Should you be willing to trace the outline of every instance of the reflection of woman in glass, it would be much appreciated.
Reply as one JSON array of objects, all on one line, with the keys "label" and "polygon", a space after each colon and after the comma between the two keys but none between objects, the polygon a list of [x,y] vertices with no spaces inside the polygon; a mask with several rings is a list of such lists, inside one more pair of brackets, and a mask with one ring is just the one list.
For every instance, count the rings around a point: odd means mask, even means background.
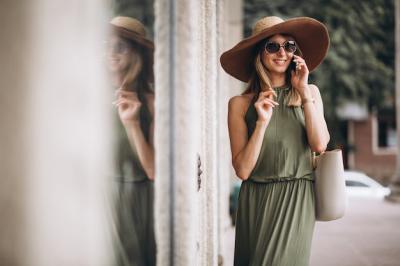
[{"label": "reflection of woman in glass", "polygon": [[115,17],[111,22],[113,32],[108,43],[108,63],[112,76],[112,81],[117,89],[116,94],[117,98],[114,103],[118,110],[119,142],[118,163],[120,174],[117,210],[118,250],[118,264],[123,265],[155,265],[155,249],[153,204],[154,154],[153,138],[154,132],[154,94],[152,89],[153,75],[153,56],[154,46],[152,42],[145,37],[145,27],[135,19],[127,17]]},{"label": "reflection of woman in glass", "polygon": [[235,265],[287,265],[308,266],[315,219],[314,177],[311,161],[311,151],[321,152],[325,149],[330,137],[324,117],[322,100],[317,86],[308,83],[309,72],[316,68],[321,62],[326,54],[329,43],[328,33],[324,25],[312,18],[297,18],[285,21],[277,17],[267,17],[257,22],[250,37],[245,39],[221,56],[221,64],[226,71],[236,78],[248,83],[247,90],[241,95],[233,97],[229,102],[228,121],[233,163],[236,173],[243,181],[241,186],[236,224],[235,257]]}]

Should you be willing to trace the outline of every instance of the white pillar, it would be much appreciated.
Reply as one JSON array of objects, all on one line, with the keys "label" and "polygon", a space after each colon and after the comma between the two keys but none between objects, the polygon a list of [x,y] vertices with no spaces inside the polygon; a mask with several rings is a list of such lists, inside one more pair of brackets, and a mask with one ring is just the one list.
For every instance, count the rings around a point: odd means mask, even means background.
[{"label": "white pillar", "polygon": [[1,205],[7,208],[2,209],[0,259],[0,265],[110,265],[112,251],[108,229],[108,195],[107,178],[111,177],[112,152],[111,100],[113,96],[104,78],[103,65],[101,58],[104,38],[104,25],[108,22],[102,1],[84,1],[37,0],[26,2],[5,0],[0,11],[3,28],[1,48],[1,115],[2,132],[0,139],[2,150],[2,161],[1,175],[7,183],[1,186]]},{"label": "white pillar", "polygon": [[[227,101],[232,95],[240,93],[242,84],[227,76],[219,66],[219,57],[221,53],[240,39],[242,34],[241,1],[226,2],[213,0],[199,1],[169,0],[156,0],[155,9],[155,34],[156,52],[155,56],[156,94],[156,126],[155,130],[156,162],[155,213],[157,248],[158,253],[157,258],[159,265],[217,265],[219,256],[223,258],[231,256],[233,251],[228,248],[225,237],[230,228],[228,212],[230,181],[232,174],[229,141],[227,126]],[[197,193],[197,161],[196,154],[200,154],[202,164],[201,187]]]},{"label": "white pillar", "polygon": [[219,56],[225,51],[231,48],[243,38],[243,14],[242,0],[238,0],[232,1],[224,0],[218,2],[218,80],[217,99],[218,120],[217,124],[218,136],[217,144],[218,148],[217,156],[218,162],[218,227],[219,225],[218,236],[219,244],[218,253],[222,259],[223,265],[233,265],[233,258],[234,238],[232,238],[233,232],[229,215],[229,198],[232,182],[237,178],[232,167],[231,154],[227,120],[228,102],[231,97],[241,93],[245,84],[228,75],[221,67],[219,61]]},{"label": "white pillar", "polygon": [[201,100],[201,146],[200,153],[202,164],[203,173],[201,178],[202,182],[200,193],[200,201],[199,207],[201,214],[201,223],[199,228],[200,238],[200,258],[199,265],[217,265],[218,250],[218,168],[220,167],[217,155],[217,135],[218,113],[217,105],[218,101],[217,94],[218,62],[217,40],[217,2],[214,0],[202,1],[199,6],[200,14],[199,46],[200,50]]},{"label": "white pillar", "polygon": [[195,40],[195,31],[197,31],[195,1],[175,0],[155,0],[155,78],[156,99],[155,122],[156,171],[155,190],[155,224],[157,247],[157,265],[196,265],[197,261],[196,252],[196,232],[198,216],[196,205],[197,171],[197,153],[199,149],[199,131],[200,127],[199,106],[199,93],[200,87],[196,80],[198,70],[193,49],[197,44]]}]

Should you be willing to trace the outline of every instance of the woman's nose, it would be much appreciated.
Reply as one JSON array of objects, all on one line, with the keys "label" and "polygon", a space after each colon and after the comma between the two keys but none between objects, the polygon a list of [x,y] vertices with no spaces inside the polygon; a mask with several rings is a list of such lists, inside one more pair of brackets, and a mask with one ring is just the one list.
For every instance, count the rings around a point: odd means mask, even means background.
[{"label": "woman's nose", "polygon": [[278,51],[278,54],[283,55],[285,55],[285,51],[283,47],[281,46]]}]

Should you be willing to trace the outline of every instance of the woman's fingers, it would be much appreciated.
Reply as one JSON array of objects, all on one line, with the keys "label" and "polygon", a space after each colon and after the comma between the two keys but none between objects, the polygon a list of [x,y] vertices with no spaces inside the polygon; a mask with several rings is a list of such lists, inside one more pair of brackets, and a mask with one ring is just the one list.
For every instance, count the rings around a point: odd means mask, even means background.
[{"label": "woman's fingers", "polygon": [[267,102],[261,102],[263,103],[258,103],[260,104],[256,106],[257,111],[260,116],[260,112],[262,113],[270,111],[276,107],[273,103]]},{"label": "woman's fingers", "polygon": [[272,90],[270,90],[266,91],[260,92],[260,96],[268,96],[272,94],[275,96],[277,96],[276,92]]},{"label": "woman's fingers", "polygon": [[304,58],[300,57],[302,56],[297,55],[293,55],[293,57],[294,59],[292,60],[305,61]]},{"label": "woman's fingers", "polygon": [[137,98],[137,94],[136,92],[128,91],[120,89],[118,90],[117,91],[117,95],[132,96],[136,96]]},{"label": "woman's fingers", "polygon": [[299,70],[303,68],[307,70],[308,70],[307,66],[305,62],[299,62],[297,66]]},{"label": "woman's fingers", "polygon": [[295,55],[294,54],[294,58],[293,60],[296,64],[296,70],[301,70],[302,68],[307,69],[308,69],[306,63],[304,59],[299,56]]},{"label": "woman's fingers", "polygon": [[300,63],[296,65],[296,69],[295,70],[291,70],[291,72],[292,76],[296,75],[300,75],[298,74],[302,73],[304,72],[298,72],[301,71],[305,71],[306,74],[308,71],[307,65],[304,63]]},{"label": "woman's fingers", "polygon": [[122,105],[125,104],[129,106],[129,104],[125,101],[121,99],[114,102],[116,103],[114,104],[117,108],[118,107]]},{"label": "woman's fingers", "polygon": [[120,106],[121,104],[125,104],[133,106],[140,105],[140,102],[138,101],[126,98],[120,98],[112,103],[116,106]]},{"label": "woman's fingers", "polygon": [[[115,104],[116,104],[118,100],[125,99],[131,101],[128,103],[139,103],[140,105],[140,102],[137,96],[137,93],[129,91],[121,90],[123,89],[119,89],[116,91],[116,95],[118,98],[117,100],[112,103]],[[129,102],[124,102],[127,103]]]},{"label": "woman's fingers", "polygon": [[255,104],[256,108],[257,106],[264,107],[265,105],[269,106],[273,107],[273,108],[279,105],[279,103],[268,98],[265,98],[265,99],[257,101]]},{"label": "woman's fingers", "polygon": [[266,104],[271,106],[274,107],[279,105],[279,103],[268,98],[264,99],[262,102],[262,104]]},{"label": "woman's fingers", "polygon": [[125,90],[120,89],[116,91],[116,96],[120,98],[130,98],[138,101],[139,100],[136,92],[127,91]]},{"label": "woman's fingers", "polygon": [[273,96],[277,97],[277,95],[275,91],[271,90],[267,91],[265,91],[260,93],[258,99],[258,100],[262,99],[261,100],[265,98],[273,98],[270,96]]},{"label": "woman's fingers", "polygon": [[273,100],[268,98],[263,98],[265,99],[261,99],[256,102],[264,103],[262,102],[267,102],[271,103],[275,105],[279,105],[279,103]]}]

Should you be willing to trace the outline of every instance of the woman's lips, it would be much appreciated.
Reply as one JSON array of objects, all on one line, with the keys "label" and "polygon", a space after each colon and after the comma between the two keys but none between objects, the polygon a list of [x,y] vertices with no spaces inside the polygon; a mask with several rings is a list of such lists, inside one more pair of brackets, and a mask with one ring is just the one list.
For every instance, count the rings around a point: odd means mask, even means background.
[{"label": "woman's lips", "polygon": [[274,59],[273,62],[278,65],[282,66],[285,65],[285,64],[287,60],[285,59]]},{"label": "woman's lips", "polygon": [[119,62],[119,60],[115,59],[111,59],[110,58],[109,63],[113,65],[117,65]]}]

